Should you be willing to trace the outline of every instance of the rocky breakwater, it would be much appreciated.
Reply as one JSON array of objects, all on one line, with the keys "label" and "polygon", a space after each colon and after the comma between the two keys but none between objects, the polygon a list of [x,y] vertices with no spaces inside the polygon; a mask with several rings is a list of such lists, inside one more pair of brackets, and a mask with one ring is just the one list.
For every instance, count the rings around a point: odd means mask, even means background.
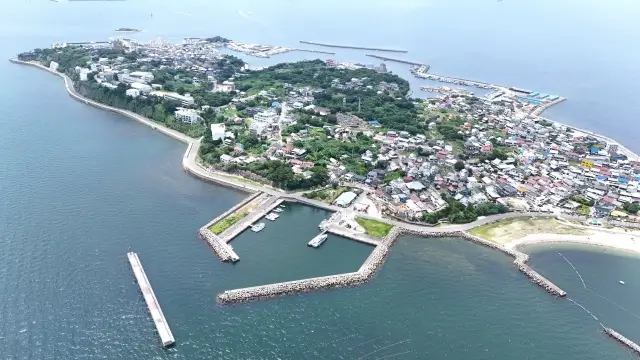
[{"label": "rocky breakwater", "polygon": [[221,304],[237,303],[269,298],[286,295],[316,291],[328,289],[358,285],[371,279],[375,273],[384,263],[391,247],[401,232],[398,228],[393,228],[388,235],[383,238],[357,272],[305,279],[259,286],[243,288],[225,291],[217,295],[217,302]]},{"label": "rocky breakwater", "polygon": [[355,285],[365,282],[368,279],[358,272],[350,273],[298,280],[252,287],[229,290],[223,292],[217,295],[217,303],[224,304],[237,303],[269,298],[286,295],[309,292],[333,288],[343,287]]},{"label": "rocky breakwater", "polygon": [[207,228],[201,228],[198,232],[201,238],[207,242],[218,258],[222,261],[228,261],[233,260],[233,257],[229,250],[231,250],[228,244],[222,241],[220,238]]},{"label": "rocky breakwater", "polygon": [[558,297],[562,297],[566,296],[566,292],[538,273],[526,264],[529,260],[529,256],[517,250],[505,247],[505,246],[486,240],[480,238],[462,231],[440,232],[418,231],[408,229],[403,232],[423,237],[439,237],[448,236],[459,237],[464,239],[504,253],[514,257],[514,263],[517,268],[533,282],[544,289],[550,294]]},{"label": "rocky breakwater", "polygon": [[627,347],[633,351],[637,354],[640,355],[640,346],[614,330],[610,328],[604,327],[603,326],[603,330],[605,334]]}]

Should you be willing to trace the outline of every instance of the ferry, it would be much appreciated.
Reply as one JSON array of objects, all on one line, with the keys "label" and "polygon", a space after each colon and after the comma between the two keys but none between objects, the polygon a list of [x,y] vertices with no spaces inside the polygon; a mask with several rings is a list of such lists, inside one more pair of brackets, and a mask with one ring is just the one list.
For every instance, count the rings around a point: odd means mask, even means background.
[{"label": "ferry", "polygon": [[257,232],[261,231],[265,227],[265,223],[261,223],[263,222],[256,224],[257,225],[252,225],[251,228],[252,231]]},{"label": "ferry", "polygon": [[274,221],[280,216],[276,213],[275,213],[271,212],[273,213],[268,214],[265,218],[272,221]]},{"label": "ferry", "polygon": [[317,248],[324,243],[324,242],[327,238],[327,235],[323,233],[313,238],[307,245],[312,247]]}]

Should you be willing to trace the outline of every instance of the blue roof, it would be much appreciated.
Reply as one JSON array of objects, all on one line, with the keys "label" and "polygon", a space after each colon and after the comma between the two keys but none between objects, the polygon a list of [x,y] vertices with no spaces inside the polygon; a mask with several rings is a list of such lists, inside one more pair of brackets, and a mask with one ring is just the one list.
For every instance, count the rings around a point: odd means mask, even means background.
[{"label": "blue roof", "polygon": [[591,147],[590,150],[591,153],[593,154],[597,154],[599,153],[599,149],[595,147]]},{"label": "blue roof", "polygon": [[600,175],[596,177],[600,180],[606,180],[607,178],[607,177],[603,175]]},{"label": "blue roof", "polygon": [[618,182],[623,183],[628,183],[629,180],[628,179],[623,177],[619,177],[618,180]]},{"label": "blue roof", "polygon": [[376,120],[372,120],[368,122],[370,123],[369,124],[373,125],[377,125],[380,123]]},{"label": "blue roof", "polygon": [[272,102],[271,106],[275,108],[281,107],[281,104],[279,102],[273,101],[275,102]]}]

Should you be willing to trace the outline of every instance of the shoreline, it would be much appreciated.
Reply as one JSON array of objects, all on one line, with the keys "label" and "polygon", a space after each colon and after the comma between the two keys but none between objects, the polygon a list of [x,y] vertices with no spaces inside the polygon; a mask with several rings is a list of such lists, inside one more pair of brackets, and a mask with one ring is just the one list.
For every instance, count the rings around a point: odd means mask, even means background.
[{"label": "shoreline", "polygon": [[[640,238],[635,239],[635,236],[621,234],[616,236],[616,240],[607,240],[604,238],[612,239],[611,235],[600,233],[585,235],[553,234],[549,233],[543,233],[539,234],[531,234],[523,237],[503,244],[505,247],[524,252],[524,248],[528,246],[539,246],[548,247],[552,245],[570,244],[571,245],[581,245],[596,250],[601,253],[607,250],[619,251],[636,256],[640,256]],[[627,239],[620,239],[624,236]]]},{"label": "shoreline", "polygon": [[[296,197],[295,195],[264,185],[256,185],[235,181],[233,174],[217,174],[199,164],[197,160],[197,156],[201,140],[193,138],[132,112],[102,104],[86,98],[76,93],[72,86],[72,80],[64,74],[53,70],[38,63],[24,61],[11,57],[9,61],[16,64],[32,66],[58,76],[64,80],[65,88],[70,96],[76,100],[91,106],[119,114],[145,125],[187,145],[182,161],[183,170],[192,176],[200,180],[247,193],[248,197],[255,192],[263,192],[280,196]],[[608,248],[630,251],[640,255],[640,242],[637,248],[632,248],[611,246],[605,243],[597,242],[581,239],[557,239],[566,235],[541,234],[537,235],[547,235],[543,238],[535,238],[519,239],[503,244],[495,244],[515,249],[521,246],[543,244],[573,243],[592,246],[603,249]],[[454,232],[466,232],[470,229],[500,220],[496,215],[496,219],[488,218],[448,229],[412,224],[384,218],[377,219],[394,226],[398,225],[405,228],[409,231],[425,231],[433,235],[445,237]],[[554,216],[549,214],[539,213],[530,213],[522,214],[510,213],[505,217],[522,216],[527,217]]]}]

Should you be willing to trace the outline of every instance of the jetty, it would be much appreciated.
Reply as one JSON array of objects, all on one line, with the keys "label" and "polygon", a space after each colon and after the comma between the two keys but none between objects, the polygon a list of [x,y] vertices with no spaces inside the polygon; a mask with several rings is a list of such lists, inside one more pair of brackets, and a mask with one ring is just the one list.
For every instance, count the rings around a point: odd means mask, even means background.
[{"label": "jetty", "polygon": [[484,82],[465,79],[440,75],[424,72],[417,72],[413,72],[413,75],[419,78],[435,81],[455,84],[458,85],[468,86],[475,87],[483,89],[500,89],[505,87]]},{"label": "jetty", "polygon": [[133,252],[128,252],[127,256],[133,271],[134,275],[142,293],[159,335],[163,347],[167,347],[173,345],[175,341],[168,324],[162,311],[148,279],[141,264],[137,254]]},{"label": "jetty", "polygon": [[316,42],[304,41],[300,41],[300,43],[305,44],[318,46],[338,48],[365,50],[377,51],[386,52],[407,53],[407,50],[390,49],[380,48],[364,47],[345,45],[340,45],[320,43]]},{"label": "jetty", "polygon": [[640,346],[614,330],[603,326],[603,330],[605,334],[627,347],[633,351],[637,354],[640,355]]},{"label": "jetty", "polygon": [[385,61],[390,61],[395,62],[412,65],[416,66],[420,66],[424,65],[424,64],[416,62],[400,59],[386,57],[373,54],[366,54],[366,56],[378,59]]}]

